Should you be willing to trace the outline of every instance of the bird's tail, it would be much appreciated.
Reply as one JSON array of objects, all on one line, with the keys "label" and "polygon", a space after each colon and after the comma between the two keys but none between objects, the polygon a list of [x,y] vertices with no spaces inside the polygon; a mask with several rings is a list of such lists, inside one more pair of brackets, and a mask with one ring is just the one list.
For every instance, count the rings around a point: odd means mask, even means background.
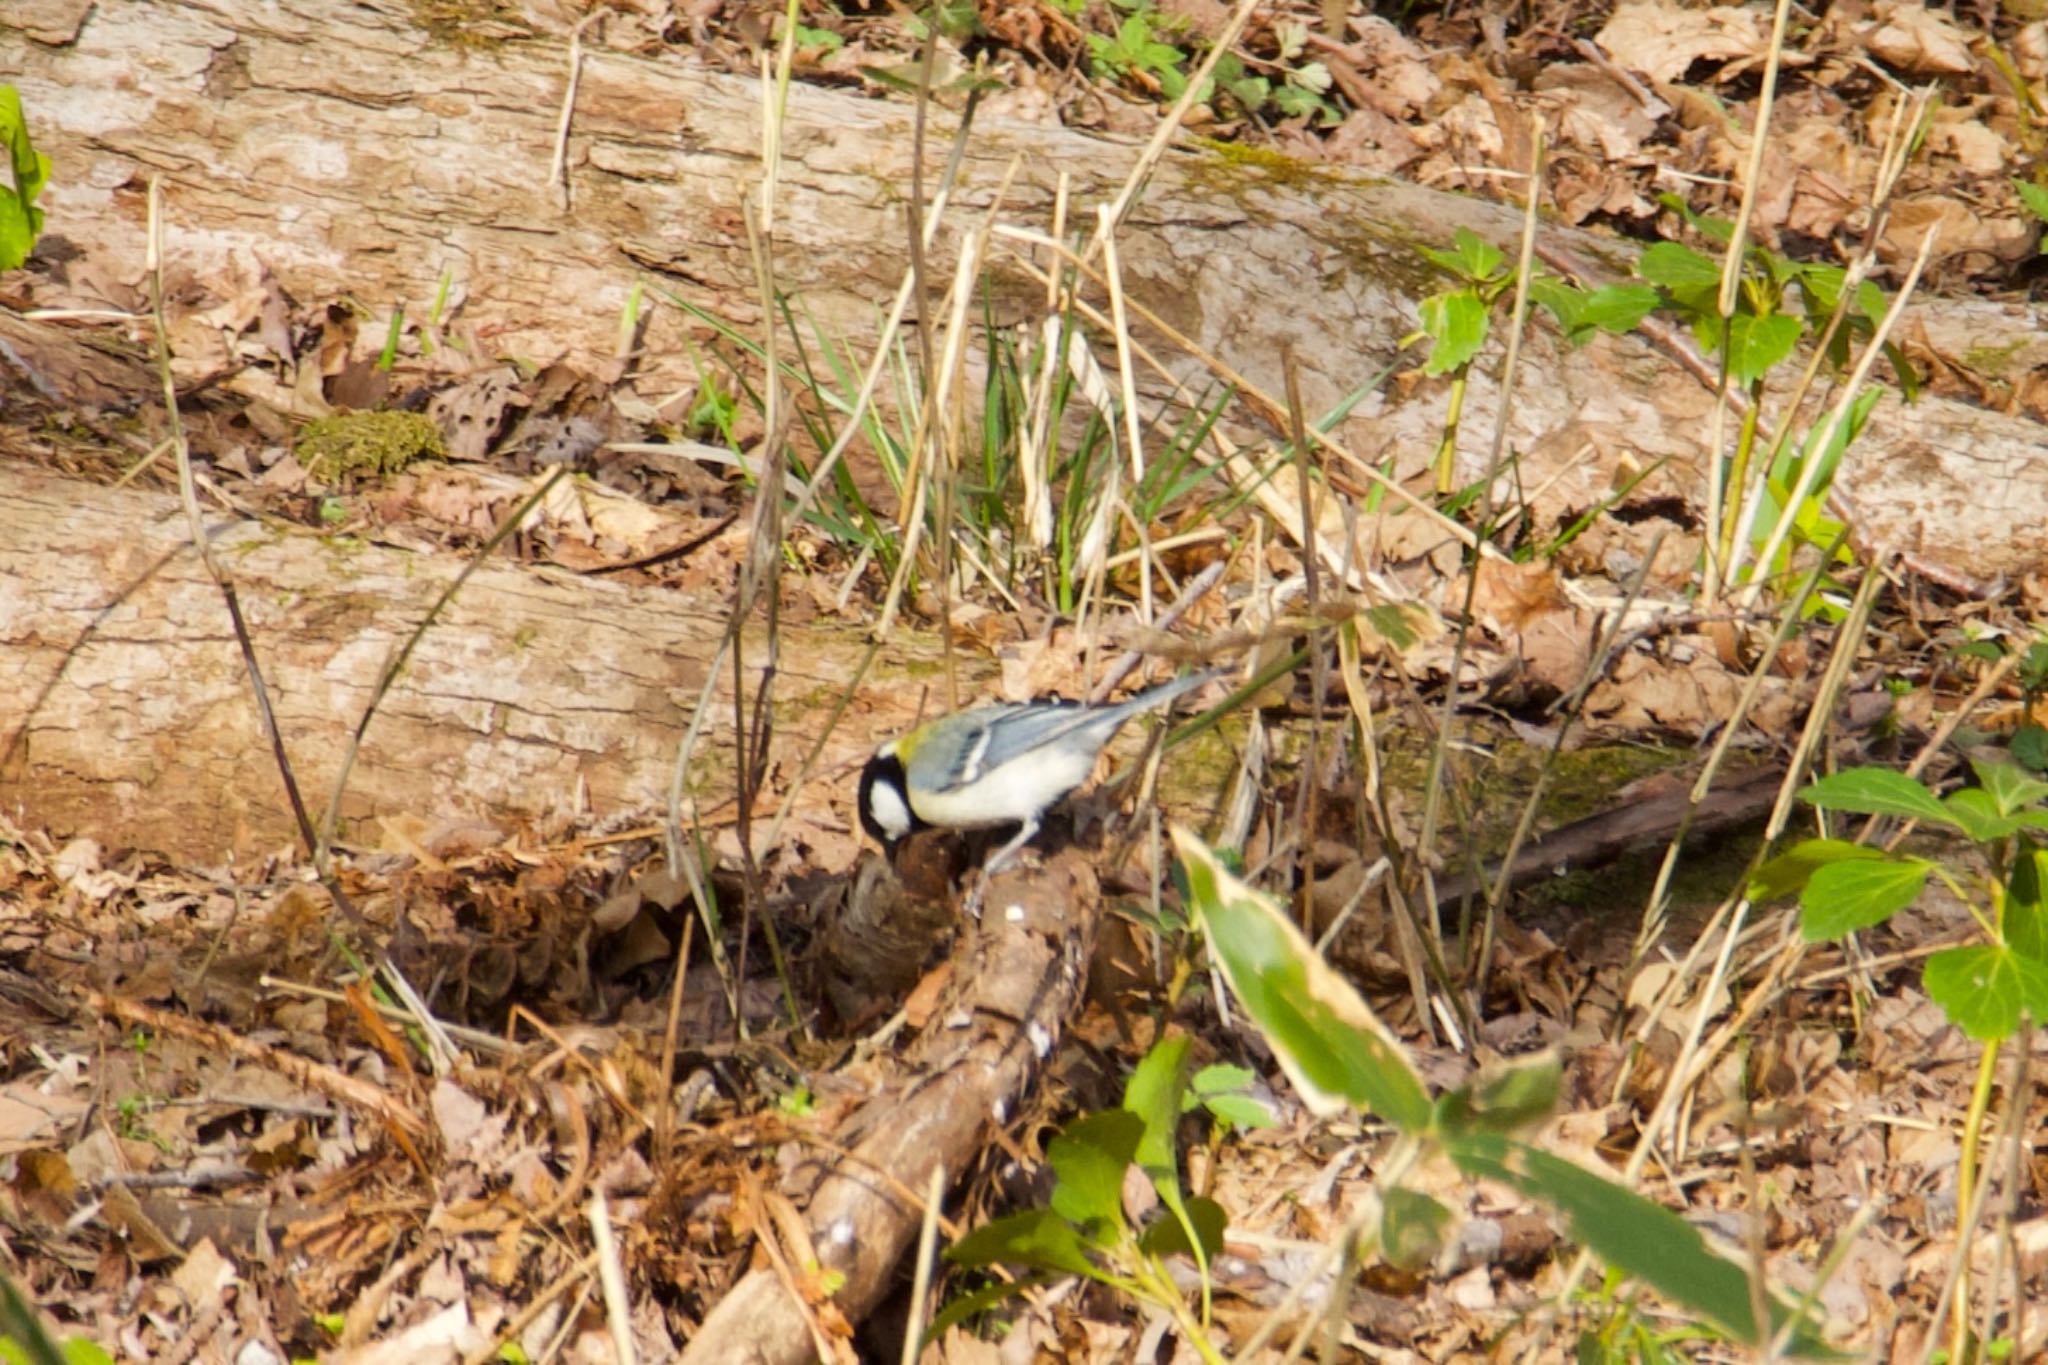
[{"label": "bird's tail", "polygon": [[1182,695],[1228,675],[1231,670],[1224,665],[1184,675],[1152,687],[1108,708],[1122,719],[1166,705]]}]

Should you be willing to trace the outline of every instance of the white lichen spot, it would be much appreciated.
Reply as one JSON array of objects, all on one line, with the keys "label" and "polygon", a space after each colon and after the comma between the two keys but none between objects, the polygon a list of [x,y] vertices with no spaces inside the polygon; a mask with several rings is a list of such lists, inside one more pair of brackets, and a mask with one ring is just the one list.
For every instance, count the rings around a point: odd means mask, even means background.
[{"label": "white lichen spot", "polygon": [[1034,1020],[1026,1027],[1026,1033],[1038,1058],[1042,1061],[1050,1055],[1054,1041],[1053,1036],[1042,1024]]}]

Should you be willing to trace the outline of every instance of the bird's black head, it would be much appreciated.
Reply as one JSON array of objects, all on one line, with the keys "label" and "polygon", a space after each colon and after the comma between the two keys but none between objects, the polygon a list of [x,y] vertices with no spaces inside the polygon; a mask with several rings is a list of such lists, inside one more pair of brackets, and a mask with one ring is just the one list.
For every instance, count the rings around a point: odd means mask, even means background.
[{"label": "bird's black head", "polygon": [[869,758],[860,778],[857,802],[859,818],[865,831],[886,849],[891,849],[901,840],[925,825],[912,810],[907,793],[907,780],[904,765],[892,746],[886,746]]}]

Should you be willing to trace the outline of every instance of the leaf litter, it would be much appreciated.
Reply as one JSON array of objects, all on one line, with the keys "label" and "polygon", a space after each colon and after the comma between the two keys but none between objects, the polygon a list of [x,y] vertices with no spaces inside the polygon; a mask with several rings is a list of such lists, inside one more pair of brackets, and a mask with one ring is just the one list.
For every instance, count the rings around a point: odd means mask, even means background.
[{"label": "leaf litter", "polygon": [[[334,993],[333,904],[289,853],[246,867],[192,869],[10,825],[0,831],[0,988],[14,1006],[0,1106],[14,1271],[63,1324],[140,1358],[332,1349],[352,1359],[472,1356],[582,1265],[582,1204],[602,1190],[624,1235],[643,1350],[674,1350],[787,1215],[769,1191],[876,1083],[888,1060],[790,1030],[772,979],[757,974],[732,995],[708,967],[686,975],[672,1129],[660,1135],[663,975],[686,933],[687,896],[646,877],[655,842],[645,830],[516,829],[422,817],[348,860],[342,880],[470,1054],[441,1076],[360,987]],[[258,270],[186,285],[213,301],[182,316],[173,338],[181,380],[227,393],[201,443],[248,505],[302,524],[350,527],[418,549],[472,550],[531,487],[535,468],[569,460],[596,477],[542,506],[521,536],[529,560],[679,587],[725,585],[744,551],[732,519],[749,492],[744,469],[618,454],[604,444],[671,441],[685,398],[632,392],[628,375],[474,364],[459,322],[408,331],[406,372],[384,372],[351,315],[301,308]],[[1910,1359],[1956,1247],[1954,1118],[1965,1108],[1978,1052],[1920,992],[1911,959],[1958,928],[1960,909],[1935,902],[1845,952],[1823,948],[1694,1096],[1684,1164],[1656,1173],[1649,1188],[1792,1283],[1867,1206],[1880,1207],[1820,1296],[1846,1340]],[[1332,130],[1286,119],[1268,131],[1287,150],[1475,190],[1520,164],[1509,118],[1525,102],[1549,110],[1559,141],[1549,188],[1569,221],[1646,225],[1674,186],[1711,212],[1739,163],[1763,32],[1757,10],[1620,6],[1585,47],[1532,29],[1500,53],[1536,75],[1511,89],[1464,53],[1473,20],[1430,15],[1412,36],[1373,16],[1316,50],[1352,103]],[[1555,888],[1503,927],[1501,972],[1471,1051],[1418,1045],[1430,1081],[1451,1086],[1487,1059],[1564,1043],[1570,1101],[1547,1137],[1595,1164],[1620,1160],[1679,1053],[1682,1019],[1735,1006],[1666,959],[1623,976],[1637,904],[1615,883]],[[1919,4],[1883,4],[1815,22],[1796,49],[1758,229],[1768,241],[1853,235],[1874,175],[1866,130],[1899,75],[1970,76],[1984,37]],[[1461,1209],[1468,1245],[1430,1274],[1373,1273],[1346,1304],[1354,1339],[1384,1360],[1512,1358],[1540,1337],[1528,1314],[1562,1284],[1553,1225],[1513,1193],[1422,1170],[1415,1184]],[[1286,1294],[1372,1183],[1365,1131],[1311,1121],[1285,1091],[1266,1092],[1281,1121],[1215,1156],[1192,1152],[1189,1175],[1238,1215],[1218,1320],[1235,1337]],[[1487,566],[1471,600],[1481,630],[1456,679],[1519,714],[1566,691],[1596,645],[1583,593],[1615,590],[1644,542],[1612,518],[1554,567]],[[1944,109],[1928,137],[1935,155],[1890,225],[1893,250],[1937,220],[1962,282],[1994,289],[2034,242],[2004,183],[2021,128],[2008,93],[1987,85],[1977,107]],[[1583,737],[1696,744],[1731,710],[1746,667],[1697,624],[1679,622],[1619,659],[1588,696]],[[1116,941],[1128,999],[1097,998],[1055,1055],[1015,1150],[993,1154],[968,1182],[968,1210],[996,1209],[1042,1155],[1037,1136],[1108,1091],[1101,1058],[1140,1052],[1153,1029],[1130,986],[1162,969],[1145,934]],[[1320,807],[1314,915],[1348,925],[1331,952],[1399,1028],[1420,1035],[1386,900],[1370,895],[1354,810]],[[387,396],[436,422],[456,460],[359,480],[314,478],[284,438],[295,420]],[[1052,623],[987,612],[955,616],[958,636],[1002,657],[1005,696],[1079,692],[1085,650]],[[809,860],[778,869],[779,914],[808,931],[855,848],[844,792],[797,834]],[[1013,1330],[1042,1349],[1093,1360],[1142,1350],[1151,1328],[1101,1304],[1039,1304]],[[1926,638],[1883,670],[1914,685],[1891,715],[1922,736],[1959,685],[1937,623],[1909,620]],[[1813,671],[1791,652],[1775,660],[1751,723],[1758,748],[1794,735]],[[605,1325],[566,1294],[520,1329],[527,1355],[599,1353]],[[2048,1274],[2048,1165],[2026,1169],[2013,1273],[2038,1288]],[[1069,80],[1031,86],[1039,108],[1112,127],[1138,116]],[[990,26],[1024,51],[1050,50],[1076,36],[1019,7]],[[1279,849],[1305,817],[1277,783],[1247,850]],[[897,32],[838,15],[853,40],[820,68],[852,74]],[[1771,921],[1736,944],[1732,982],[1750,980],[1777,948]],[[888,734],[934,702],[901,694],[876,699],[866,719]],[[2036,20],[2011,35],[2023,76],[2041,79],[2048,45]],[[1402,661],[1411,677],[1442,686],[1454,655],[1433,642]],[[1463,584],[1432,567],[1413,572],[1443,606],[1463,602]],[[1642,1058],[1627,1066],[1611,1040],[1642,1030]],[[730,905],[742,891],[724,863],[708,873]],[[1277,546],[1264,567],[1279,578],[1302,566]],[[981,1358],[957,1329],[936,1351]],[[1222,630],[1230,617],[1204,606],[1190,625]],[[844,569],[820,543],[811,567]]]}]

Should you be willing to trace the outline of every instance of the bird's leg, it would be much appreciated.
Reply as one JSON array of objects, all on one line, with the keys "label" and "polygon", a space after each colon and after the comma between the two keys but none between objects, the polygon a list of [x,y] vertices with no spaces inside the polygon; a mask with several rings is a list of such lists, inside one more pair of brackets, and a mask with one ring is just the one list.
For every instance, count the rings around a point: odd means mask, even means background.
[{"label": "bird's leg", "polygon": [[1023,822],[1016,836],[985,860],[976,881],[965,902],[965,909],[975,918],[980,918],[981,906],[990,878],[1010,862],[1028,841],[1040,831],[1041,823],[1036,817]]}]

